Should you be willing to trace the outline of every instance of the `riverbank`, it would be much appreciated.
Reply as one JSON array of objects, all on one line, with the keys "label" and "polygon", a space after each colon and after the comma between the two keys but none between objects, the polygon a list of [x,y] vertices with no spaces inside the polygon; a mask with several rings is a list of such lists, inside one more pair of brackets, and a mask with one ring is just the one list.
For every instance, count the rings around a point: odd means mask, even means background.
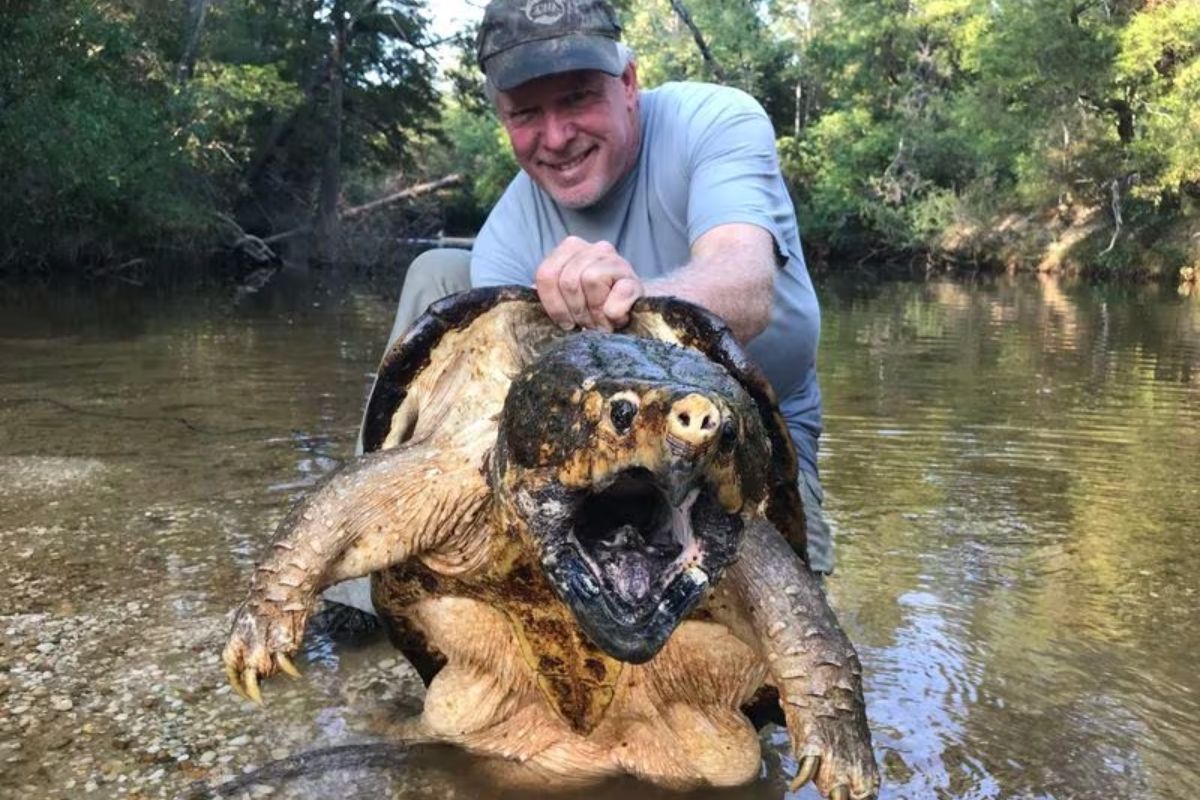
[{"label": "riverbank", "polygon": [[1111,212],[1098,208],[1085,208],[1068,211],[1050,210],[1040,213],[1016,212],[984,217],[963,213],[951,225],[930,236],[925,247],[901,250],[879,242],[849,250],[833,247],[814,236],[804,240],[812,271],[832,274],[853,264],[859,271],[879,272],[881,278],[917,278],[943,274],[1049,274],[1102,282],[1159,282],[1169,285],[1193,285],[1200,270],[1200,215],[1125,224],[1115,236]]}]

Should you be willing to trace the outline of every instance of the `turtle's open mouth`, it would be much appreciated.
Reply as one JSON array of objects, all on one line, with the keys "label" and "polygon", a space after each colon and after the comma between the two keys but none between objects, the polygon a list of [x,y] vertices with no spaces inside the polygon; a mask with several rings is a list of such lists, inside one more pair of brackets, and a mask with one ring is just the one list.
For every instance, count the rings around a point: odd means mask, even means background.
[{"label": "turtle's open mouth", "polygon": [[[658,477],[643,468],[626,469],[602,488],[575,493],[568,499],[553,488],[529,497],[529,528],[538,546],[548,578],[587,635],[611,656],[637,664],[654,657],[671,633],[702,598],[709,583],[716,580],[732,560],[742,531],[742,519],[722,509],[710,487],[700,483],[685,491],[668,491]],[[669,502],[672,495],[684,497],[679,503]]]},{"label": "turtle's open mouth", "polygon": [[672,507],[648,470],[635,468],[624,472],[605,490],[588,495],[576,512],[573,535],[583,557],[595,576],[616,601],[633,610],[687,567],[686,560],[698,561],[700,555],[687,514],[696,492],[691,495],[684,508],[678,509]]}]

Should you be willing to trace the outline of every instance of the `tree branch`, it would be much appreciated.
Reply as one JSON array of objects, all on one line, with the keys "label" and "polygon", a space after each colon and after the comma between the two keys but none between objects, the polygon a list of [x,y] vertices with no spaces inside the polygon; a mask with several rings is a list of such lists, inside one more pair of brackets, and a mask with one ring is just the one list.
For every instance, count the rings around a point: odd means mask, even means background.
[{"label": "tree branch", "polygon": [[713,55],[702,33],[696,25],[690,15],[682,0],[670,0],[670,4],[678,17],[689,30],[706,64],[720,83],[728,83],[728,75]]},{"label": "tree branch", "polygon": [[[365,215],[385,206],[405,200],[413,199],[461,184],[464,180],[462,174],[454,173],[438,180],[416,185],[404,190],[382,197],[359,206],[347,208],[338,215],[341,220],[349,220]],[[306,225],[290,229],[264,238],[262,242],[267,245],[310,232],[311,226]]]}]

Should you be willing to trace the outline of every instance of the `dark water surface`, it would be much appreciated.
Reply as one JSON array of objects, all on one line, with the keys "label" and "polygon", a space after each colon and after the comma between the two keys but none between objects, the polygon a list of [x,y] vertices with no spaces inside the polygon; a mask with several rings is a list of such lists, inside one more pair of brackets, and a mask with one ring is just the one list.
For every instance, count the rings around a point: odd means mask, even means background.
[{"label": "dark water surface", "polygon": [[[953,283],[891,284],[860,291],[823,290],[824,334],[820,367],[827,405],[822,467],[840,560],[828,589],[866,667],[868,703],[888,798],[1197,798],[1200,787],[1200,302],[1151,289],[1096,288],[1029,279],[968,286]],[[339,647],[319,637],[307,645],[303,683],[269,682],[264,710],[248,708],[229,693],[218,665],[229,609],[241,599],[251,566],[289,502],[350,452],[363,398],[390,323],[391,304],[366,292],[330,297],[285,288],[247,302],[12,292],[0,295],[0,757],[0,797],[174,797],[197,781],[219,779],[315,747],[386,740],[388,726],[419,704],[419,683],[385,642]],[[275,797],[486,797],[460,756],[437,750],[392,769],[331,770],[275,789]],[[753,786],[708,797],[781,798],[793,766],[782,735],[766,733],[765,777]],[[651,791],[624,783],[589,796],[644,797]]]}]

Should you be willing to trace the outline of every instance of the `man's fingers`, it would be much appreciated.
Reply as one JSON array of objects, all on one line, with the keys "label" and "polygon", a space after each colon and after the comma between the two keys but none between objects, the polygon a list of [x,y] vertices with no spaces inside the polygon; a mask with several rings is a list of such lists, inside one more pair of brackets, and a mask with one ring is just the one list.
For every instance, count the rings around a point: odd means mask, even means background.
[{"label": "man's fingers", "polygon": [[612,285],[603,304],[601,311],[611,330],[618,330],[626,326],[629,322],[629,315],[633,305],[644,293],[643,283],[634,275],[619,277]]},{"label": "man's fingers", "polygon": [[630,265],[609,242],[588,243],[570,236],[557,246],[539,267],[536,276],[536,286],[541,302],[552,319],[566,330],[576,326],[610,331],[627,323],[629,310],[633,303],[643,292],[641,283]]},{"label": "man's fingers", "polygon": [[628,307],[641,292],[641,285],[628,263],[614,254],[614,258],[600,258],[590,264],[582,273],[581,282],[592,327],[600,330],[611,331],[627,322]]},{"label": "man's fingers", "polygon": [[588,243],[577,237],[568,237],[550,252],[539,266],[535,275],[535,288],[541,302],[547,313],[556,324],[565,329],[574,327],[575,319],[570,310],[560,288],[562,272],[567,263],[581,250],[590,247]]},{"label": "man's fingers", "polygon": [[559,277],[558,285],[559,291],[575,325],[584,328],[593,327],[593,321],[588,309],[588,300],[583,285],[583,274],[594,265],[597,259],[597,253],[592,247],[575,252],[563,267]]}]

